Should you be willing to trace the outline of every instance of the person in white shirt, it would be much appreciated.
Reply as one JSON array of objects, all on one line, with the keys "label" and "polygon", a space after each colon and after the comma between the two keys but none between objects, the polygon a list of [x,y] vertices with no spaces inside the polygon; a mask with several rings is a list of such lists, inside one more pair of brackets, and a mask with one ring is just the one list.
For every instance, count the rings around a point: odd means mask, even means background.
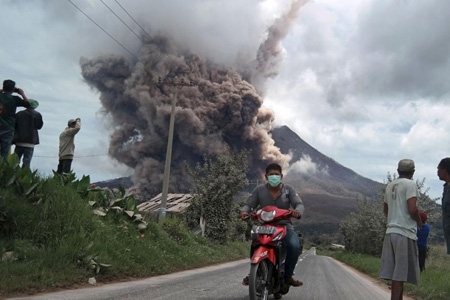
[{"label": "person in white shirt", "polygon": [[399,300],[403,299],[403,289],[404,281],[418,285],[419,271],[417,239],[417,227],[422,227],[422,223],[416,203],[419,198],[419,192],[415,183],[412,179],[415,171],[414,161],[407,159],[402,159],[398,164],[398,170],[399,178],[394,180],[386,186],[384,205],[384,212],[387,216],[387,228],[383,244],[381,259],[380,278],[392,281],[391,294],[391,300]]}]

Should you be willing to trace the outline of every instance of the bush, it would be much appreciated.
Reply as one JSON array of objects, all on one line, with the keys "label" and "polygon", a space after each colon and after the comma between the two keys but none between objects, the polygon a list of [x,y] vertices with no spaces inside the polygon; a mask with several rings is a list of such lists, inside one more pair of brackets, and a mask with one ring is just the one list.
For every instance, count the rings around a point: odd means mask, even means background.
[{"label": "bush", "polygon": [[184,222],[176,218],[171,218],[173,219],[166,219],[162,225],[163,230],[168,234],[170,238],[178,244],[187,244],[192,241],[191,235]]},{"label": "bush", "polygon": [[373,255],[380,255],[381,253],[383,241],[386,229],[386,218],[383,212],[382,207],[380,202],[366,200],[358,202],[356,211],[349,214],[339,225],[344,237],[344,244],[347,251]]}]

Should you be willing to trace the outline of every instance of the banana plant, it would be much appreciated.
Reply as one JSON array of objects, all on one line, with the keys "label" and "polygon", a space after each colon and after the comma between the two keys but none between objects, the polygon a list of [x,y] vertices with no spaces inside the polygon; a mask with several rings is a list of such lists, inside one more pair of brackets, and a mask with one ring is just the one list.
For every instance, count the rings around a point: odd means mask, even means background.
[{"label": "banana plant", "polygon": [[98,193],[96,201],[95,199],[88,202],[92,206],[94,214],[95,214],[101,217],[106,217],[111,216],[120,219],[124,216],[129,221],[135,224],[138,230],[145,230],[148,224],[140,213],[137,207],[135,198],[132,196],[126,196],[123,188],[113,191],[109,189],[104,189],[96,188],[90,191],[95,191]]}]

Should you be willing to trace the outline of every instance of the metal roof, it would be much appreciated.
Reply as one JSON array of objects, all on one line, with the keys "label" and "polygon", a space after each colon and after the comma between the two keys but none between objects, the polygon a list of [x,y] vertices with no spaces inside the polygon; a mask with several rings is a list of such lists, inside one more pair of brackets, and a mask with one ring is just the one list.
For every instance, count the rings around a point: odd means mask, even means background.
[{"label": "metal roof", "polygon": [[[167,196],[166,209],[168,213],[181,213],[189,207],[191,201],[194,195],[188,194],[168,194]],[[161,199],[162,195],[161,193],[149,200],[138,205],[137,207],[140,212],[150,214],[159,211],[161,204]]]}]

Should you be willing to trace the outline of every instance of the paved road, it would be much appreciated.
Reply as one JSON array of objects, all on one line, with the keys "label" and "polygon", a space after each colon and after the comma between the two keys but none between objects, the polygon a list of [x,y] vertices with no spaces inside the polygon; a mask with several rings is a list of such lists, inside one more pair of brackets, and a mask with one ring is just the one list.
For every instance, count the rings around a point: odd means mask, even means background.
[{"label": "paved road", "polygon": [[[136,281],[105,285],[98,287],[71,290],[54,293],[22,298],[10,298],[10,300],[121,300],[211,300],[248,300],[248,288],[241,285],[242,278],[248,273],[250,263],[246,260],[201,269],[182,272]],[[316,255],[314,250],[303,252],[296,269],[296,277],[304,282],[304,286],[299,288],[291,288],[290,293],[284,296],[283,299],[289,300],[360,300],[364,299],[377,300],[387,300],[391,298],[389,292],[381,288],[370,280],[331,258]]]}]

